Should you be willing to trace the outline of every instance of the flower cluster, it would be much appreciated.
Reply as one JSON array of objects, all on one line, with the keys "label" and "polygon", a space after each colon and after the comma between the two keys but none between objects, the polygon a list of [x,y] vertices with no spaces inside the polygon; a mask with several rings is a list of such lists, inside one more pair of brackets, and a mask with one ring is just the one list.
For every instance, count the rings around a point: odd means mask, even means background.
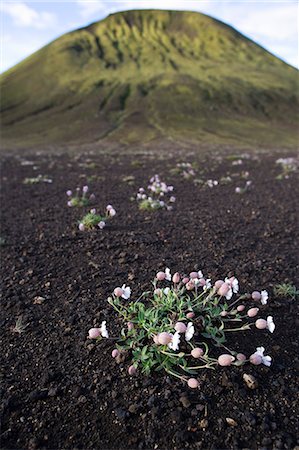
[{"label": "flower cluster", "polygon": [[100,215],[97,213],[95,208],[91,209],[89,213],[88,213],[83,217],[79,223],[78,227],[80,231],[83,231],[93,229],[97,227],[101,229],[103,229],[106,225],[107,220],[108,220],[115,216],[116,212],[112,205],[107,205],[105,215]]},{"label": "flower cluster", "polygon": [[189,179],[195,176],[195,171],[192,164],[187,162],[182,162],[184,163],[180,163],[176,164],[176,168],[172,171],[175,173],[180,175],[185,179]]},{"label": "flower cluster", "polygon": [[69,200],[67,201],[67,205],[70,207],[76,207],[89,206],[95,200],[95,196],[93,193],[88,196],[89,188],[86,184],[85,186],[83,186],[82,190],[78,187],[77,187],[74,195],[71,190],[67,190],[66,194]]},{"label": "flower cluster", "polygon": [[150,179],[150,183],[148,187],[148,194],[146,193],[144,188],[140,188],[136,196],[136,199],[139,203],[139,208],[142,210],[152,210],[163,209],[172,210],[172,205],[177,199],[171,194],[173,191],[173,186],[169,185],[162,181],[160,179],[158,175],[156,175]]},{"label": "flower cluster", "polygon": [[[267,330],[273,334],[275,326],[272,315],[265,318],[257,317],[260,311],[257,302],[263,308],[268,302],[268,291],[254,291],[250,294],[238,295],[239,283],[236,277],[227,277],[214,283],[200,271],[194,271],[185,276],[177,272],[172,275],[170,268],[156,273],[152,290],[144,292],[139,298],[131,300],[131,290],[129,286],[116,287],[108,301],[123,320],[124,324],[119,337],[115,337],[117,344],[111,355],[121,363],[130,358],[128,371],[131,376],[139,370],[148,375],[152,370],[163,370],[185,382],[192,388],[200,386],[197,377],[199,370],[205,368],[213,369],[219,366],[238,366],[247,364],[271,366],[271,357],[264,354],[265,350],[262,346],[251,352],[245,353],[229,348],[226,343],[228,333],[249,330],[254,327],[258,330]],[[89,337],[99,339],[108,335],[105,322],[105,336],[103,332],[103,323],[101,328],[89,330]]]},{"label": "flower cluster", "polygon": [[298,159],[294,157],[288,157],[286,158],[280,158],[276,160],[276,164],[280,165],[282,169],[282,173],[275,178],[280,179],[289,178],[290,173],[295,172],[299,169],[299,159]]}]

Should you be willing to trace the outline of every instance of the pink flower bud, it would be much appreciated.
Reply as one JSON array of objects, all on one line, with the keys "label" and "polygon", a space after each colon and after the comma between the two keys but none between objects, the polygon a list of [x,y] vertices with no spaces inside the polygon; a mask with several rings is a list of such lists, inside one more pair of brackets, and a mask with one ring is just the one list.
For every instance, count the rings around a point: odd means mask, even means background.
[{"label": "pink flower bud", "polygon": [[173,275],[172,280],[174,284],[179,283],[180,279],[180,274],[177,272]]},{"label": "pink flower bud", "polygon": [[245,305],[240,305],[237,307],[237,311],[240,312],[244,311],[245,307]]},{"label": "pink flower bud", "polygon": [[190,319],[194,318],[195,317],[195,313],[193,312],[188,312],[186,315],[187,318]]},{"label": "pink flower bud", "polygon": [[222,280],[217,280],[214,285],[217,291],[224,283],[224,281]]},{"label": "pink flower bud", "polygon": [[99,328],[91,328],[88,333],[89,340],[90,339],[95,339],[101,335],[101,329]]},{"label": "pink flower bud", "polygon": [[120,352],[119,353],[118,349],[113,349],[112,353],[112,357],[115,358],[118,356],[119,356]]},{"label": "pink flower bud", "polygon": [[232,355],[227,354],[223,354],[218,357],[218,364],[221,366],[230,366],[235,359]]},{"label": "pink flower bud", "polygon": [[128,372],[130,376],[132,376],[136,375],[137,371],[138,370],[134,367],[136,366],[131,365],[130,367],[129,365]]},{"label": "pink flower bud", "polygon": [[184,283],[182,284],[187,284],[189,282],[189,278],[188,277],[184,277],[182,281]]},{"label": "pink flower bud", "polygon": [[120,297],[122,296],[124,292],[122,288],[118,287],[114,289],[114,294],[116,297]]},{"label": "pink flower bud", "polygon": [[186,285],[186,289],[189,290],[193,290],[195,286],[193,282],[194,281],[189,281]]},{"label": "pink flower bud", "polygon": [[68,201],[67,203],[68,207],[72,207],[73,205],[72,201]]},{"label": "pink flower bud", "polygon": [[255,292],[252,292],[251,296],[253,300],[258,301],[261,299],[261,293],[257,291],[253,291]]},{"label": "pink flower bud", "polygon": [[94,215],[96,214],[96,209],[94,208],[90,210],[90,213]]},{"label": "pink flower bud", "polygon": [[83,186],[82,191],[85,193],[89,192],[88,191],[88,186]]},{"label": "pink flower bud", "polygon": [[85,229],[85,227],[83,223],[80,223],[78,227],[80,231],[84,231]]},{"label": "pink flower bud", "polygon": [[247,313],[248,317],[254,317],[258,314],[259,310],[259,308],[250,308]]},{"label": "pink flower bud", "polygon": [[256,327],[259,329],[266,329],[267,327],[267,321],[264,319],[257,319],[255,323]]},{"label": "pink flower bud", "polygon": [[70,197],[71,195],[72,197],[72,191],[70,190],[69,189],[66,193],[66,195]]},{"label": "pink flower bud", "polygon": [[159,333],[158,335],[154,335],[153,337],[154,343],[158,345],[159,343]]},{"label": "pink flower bud", "polygon": [[244,354],[240,353],[239,352],[236,356],[237,360],[240,361],[244,361],[246,360],[246,356]]},{"label": "pink flower bud", "polygon": [[162,290],[158,288],[157,287],[154,291],[154,294],[158,296],[162,296]]},{"label": "pink flower bud", "polygon": [[129,331],[132,331],[134,328],[134,324],[132,322],[128,322],[127,325]]},{"label": "pink flower bud", "polygon": [[164,272],[161,271],[157,273],[156,276],[157,280],[159,281],[163,281],[165,279],[166,275]]},{"label": "pink flower bud", "polygon": [[166,345],[170,343],[171,342],[171,338],[170,334],[166,332],[163,332],[159,334],[158,337],[159,344],[164,345]]},{"label": "pink flower bud", "polygon": [[194,348],[193,350],[192,348],[191,354],[194,358],[198,358],[202,357],[204,353],[203,349],[199,348]]},{"label": "pink flower bud", "polygon": [[190,378],[188,381],[188,385],[189,387],[194,389],[199,387],[199,382],[194,378]]},{"label": "pink flower bud", "polygon": [[198,273],[196,272],[191,272],[190,274],[190,278],[193,279],[199,278],[198,277]]},{"label": "pink flower bud", "polygon": [[223,283],[218,290],[218,294],[221,296],[226,296],[230,289],[230,287],[227,283]]},{"label": "pink flower bud", "polygon": [[186,325],[182,322],[177,322],[175,325],[175,330],[180,333],[185,333],[187,329]]},{"label": "pink flower bud", "polygon": [[260,365],[262,363],[262,359],[260,355],[256,354],[252,354],[249,359],[251,364],[256,365]]},{"label": "pink flower bud", "polygon": [[226,317],[228,313],[227,311],[222,311],[220,314],[221,317]]}]

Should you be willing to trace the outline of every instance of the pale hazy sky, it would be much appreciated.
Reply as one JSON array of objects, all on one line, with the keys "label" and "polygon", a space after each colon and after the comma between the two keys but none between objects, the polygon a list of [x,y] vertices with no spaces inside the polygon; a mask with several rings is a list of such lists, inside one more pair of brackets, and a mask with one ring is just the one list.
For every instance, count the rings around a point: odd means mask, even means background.
[{"label": "pale hazy sky", "polygon": [[112,12],[131,9],[166,9],[199,11],[221,20],[229,24],[293,66],[298,67],[298,0],[175,0],[50,0],[28,0],[24,1],[8,0],[0,0],[1,16],[1,71],[4,71],[63,33],[81,27],[105,17]]}]

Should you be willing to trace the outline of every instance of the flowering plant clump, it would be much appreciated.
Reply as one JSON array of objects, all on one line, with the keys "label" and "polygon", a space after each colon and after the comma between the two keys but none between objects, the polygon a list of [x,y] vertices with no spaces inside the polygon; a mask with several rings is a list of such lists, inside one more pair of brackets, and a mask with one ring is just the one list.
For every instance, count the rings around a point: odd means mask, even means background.
[{"label": "flowering plant clump", "polygon": [[107,205],[105,215],[101,215],[97,214],[96,209],[94,208],[89,211],[81,220],[78,226],[79,230],[82,231],[93,229],[97,227],[101,228],[102,229],[106,226],[106,222],[115,216],[116,212],[112,205]]},{"label": "flowering plant clump", "polygon": [[[264,347],[259,347],[254,351],[242,353],[228,347],[226,343],[227,335],[236,332],[248,330],[252,328],[274,332],[275,326],[272,316],[265,318],[257,318],[259,311],[258,304],[267,305],[268,291],[255,291],[250,294],[239,295],[232,299],[239,291],[239,283],[235,277],[228,277],[212,284],[211,280],[203,276],[201,271],[192,272],[187,276],[176,273],[172,276],[169,269],[157,273],[151,290],[143,293],[139,298],[131,300],[131,288],[124,286],[115,288],[108,301],[121,317],[124,324],[119,337],[113,337],[117,342],[111,356],[122,362],[126,359],[130,359],[128,373],[133,376],[140,369],[145,375],[154,370],[158,371],[163,370],[185,382],[192,388],[200,386],[197,377],[200,369],[214,369],[220,366],[238,366],[247,364],[271,366],[271,357],[264,355]],[[95,338],[101,338],[100,332]]]},{"label": "flowering plant clump", "polygon": [[46,183],[52,183],[53,180],[48,177],[49,176],[39,174],[37,177],[25,178],[23,182],[25,184],[35,184],[43,182]]},{"label": "flowering plant clump", "polygon": [[183,163],[177,163],[175,169],[173,169],[173,173],[177,174],[181,176],[186,179],[189,179],[195,176],[196,173],[192,164],[187,162],[183,162]]},{"label": "flowering plant clump", "polygon": [[150,179],[150,184],[148,185],[148,189],[149,193],[147,194],[144,188],[140,188],[136,196],[136,199],[139,203],[139,208],[142,210],[152,210],[163,209],[172,210],[172,205],[177,199],[171,194],[173,191],[173,186],[169,185],[162,181],[157,174]]},{"label": "flowering plant clump", "polygon": [[276,164],[280,165],[282,169],[282,173],[277,176],[276,179],[285,179],[289,178],[289,175],[294,172],[297,172],[299,168],[299,160],[296,158],[292,157],[289,157],[285,158],[280,158],[276,160]]},{"label": "flowering plant clump", "polygon": [[82,187],[82,191],[78,186],[76,189],[75,194],[70,190],[69,189],[66,193],[69,199],[66,204],[70,207],[79,207],[88,206],[94,202],[95,198],[95,194],[91,193],[88,197],[89,188],[87,185]]}]

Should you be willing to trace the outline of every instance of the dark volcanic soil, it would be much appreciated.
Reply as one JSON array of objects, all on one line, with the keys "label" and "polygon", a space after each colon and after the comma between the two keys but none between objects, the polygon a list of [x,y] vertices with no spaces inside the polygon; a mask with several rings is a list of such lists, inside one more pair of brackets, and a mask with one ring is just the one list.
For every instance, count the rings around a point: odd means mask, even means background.
[{"label": "dark volcanic soil", "polygon": [[[2,265],[1,325],[2,331],[2,448],[8,449],[183,449],[187,448],[210,449],[238,448],[288,449],[296,447],[296,385],[295,370],[298,365],[298,345],[296,341],[296,300],[274,297],[272,288],[276,283],[291,282],[298,285],[298,263],[296,248],[298,183],[295,175],[280,181],[275,178],[280,171],[275,161],[278,156],[264,154],[242,159],[244,164],[233,166],[231,160],[214,156],[197,160],[204,179],[218,179],[228,174],[234,175],[231,183],[210,188],[194,186],[192,182],[172,174],[171,169],[183,158],[110,157],[87,155],[75,158],[68,156],[32,156],[27,158],[39,168],[24,164],[25,157],[4,158],[2,169],[1,259]],[[274,334],[255,330],[234,337],[235,346],[249,355],[261,344],[273,359],[272,367],[246,365],[241,368],[223,368],[216,371],[203,371],[201,390],[191,390],[180,382],[161,373],[133,378],[127,375],[128,362],[118,365],[110,356],[113,344],[106,340],[97,345],[87,339],[87,329],[107,319],[109,330],[118,327],[117,316],[105,300],[116,286],[127,283],[136,295],[147,289],[157,270],[169,266],[173,272],[200,269],[214,280],[233,274],[238,277],[242,292],[266,288],[270,293],[269,304],[263,315],[273,315],[276,326]],[[65,191],[87,183],[97,196],[96,206],[100,209],[110,203],[117,209],[117,216],[105,230],[81,233],[76,226],[84,210],[67,208]],[[152,214],[141,212],[130,198],[156,173],[174,186],[177,199],[173,212],[161,211]],[[52,184],[23,185],[23,179],[40,173],[54,179]],[[249,171],[252,188],[243,195],[235,194],[235,186],[245,186],[245,180],[240,178],[241,171]],[[253,374],[260,384],[256,390],[248,390],[242,378],[243,372]],[[19,316],[28,326],[22,334],[13,333],[12,329]],[[237,426],[228,426],[226,418],[234,419]],[[123,180],[134,175],[133,185]],[[45,299],[39,304],[34,300],[38,295]]]}]

